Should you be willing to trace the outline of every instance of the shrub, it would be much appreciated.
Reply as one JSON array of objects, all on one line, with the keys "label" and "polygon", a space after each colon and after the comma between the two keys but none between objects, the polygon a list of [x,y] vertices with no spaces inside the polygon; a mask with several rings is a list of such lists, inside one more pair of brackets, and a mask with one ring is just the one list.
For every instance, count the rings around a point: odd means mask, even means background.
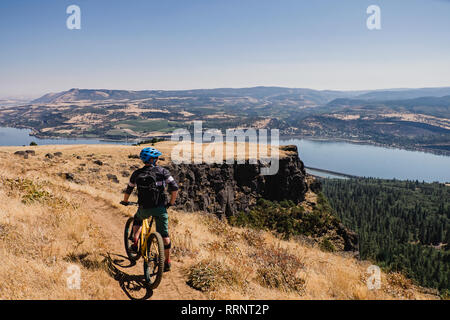
[{"label": "shrub", "polygon": [[15,179],[6,179],[2,181],[4,186],[8,187],[8,195],[12,195],[21,194],[22,202],[26,204],[30,204],[34,202],[46,203],[48,205],[56,207],[58,206],[63,207],[67,207],[69,204],[64,198],[55,196],[49,192],[43,189],[43,186],[28,179],[17,178]]},{"label": "shrub", "polygon": [[327,201],[320,193],[317,204],[312,211],[307,212],[301,204],[296,204],[289,200],[285,200],[280,202],[273,202],[263,199],[259,199],[254,207],[247,213],[241,212],[236,215],[229,218],[231,224],[237,226],[246,226],[258,229],[264,229],[273,230],[281,234],[287,239],[295,235],[320,235],[326,233],[329,226],[337,221],[337,218],[332,215],[332,210]]},{"label": "shrub", "polygon": [[199,252],[194,247],[192,239],[192,234],[189,230],[185,230],[183,234],[176,231],[172,231],[171,239],[173,246],[171,252],[174,256],[179,258],[186,256],[193,257]]},{"label": "shrub", "polygon": [[328,238],[324,238],[320,243],[319,246],[322,251],[331,252],[335,252],[336,250],[335,246],[333,244]]},{"label": "shrub", "polygon": [[442,300],[450,300],[450,290],[446,289],[444,289],[440,292],[440,296]]},{"label": "shrub", "polygon": [[274,230],[282,234],[287,238],[296,233],[298,219],[303,215],[304,210],[302,206],[296,205],[291,201],[282,201],[281,203],[273,202],[263,199],[259,199],[254,207],[247,213],[241,212],[234,216],[230,217],[230,224],[238,226],[249,226],[258,229],[265,229]]},{"label": "shrub", "polygon": [[305,266],[301,262],[298,257],[289,253],[286,249],[279,247],[272,246],[268,247],[260,247],[252,256],[258,265],[257,272],[258,280],[261,285],[270,288],[280,289],[286,291],[294,291],[301,294],[304,292],[305,284],[305,280],[298,276],[298,272]]},{"label": "shrub", "polygon": [[233,285],[238,283],[238,275],[232,270],[215,261],[208,261],[204,260],[190,267],[188,273],[188,279],[187,284],[193,288],[199,290],[203,292],[216,290],[215,289],[222,285]]},{"label": "shrub", "polygon": [[9,188],[11,192],[15,192],[22,193],[22,203],[29,203],[37,201],[40,202],[44,202],[44,201],[52,198],[52,195],[47,191],[43,190],[40,185],[35,184],[32,180],[27,179],[16,178],[18,179],[6,179],[5,183]]}]

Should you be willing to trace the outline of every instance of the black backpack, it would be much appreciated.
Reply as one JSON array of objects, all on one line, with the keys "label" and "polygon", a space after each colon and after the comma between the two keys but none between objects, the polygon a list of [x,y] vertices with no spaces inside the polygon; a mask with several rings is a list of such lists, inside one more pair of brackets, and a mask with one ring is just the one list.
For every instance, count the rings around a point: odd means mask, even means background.
[{"label": "black backpack", "polygon": [[144,208],[152,208],[160,206],[165,204],[164,186],[157,186],[157,179],[154,167],[152,167],[151,170],[146,170],[140,173],[137,177],[136,182],[138,193],[138,204]]}]

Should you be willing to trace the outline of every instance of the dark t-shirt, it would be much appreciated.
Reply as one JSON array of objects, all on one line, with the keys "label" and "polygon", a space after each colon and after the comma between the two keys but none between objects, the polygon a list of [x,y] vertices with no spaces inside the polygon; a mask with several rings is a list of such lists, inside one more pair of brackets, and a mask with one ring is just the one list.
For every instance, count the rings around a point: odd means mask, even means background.
[{"label": "dark t-shirt", "polygon": [[[156,177],[156,185],[161,187],[162,192],[167,185],[169,192],[178,190],[178,186],[176,182],[168,170],[162,167],[158,166],[145,166],[139,169],[138,169],[132,173],[126,192],[130,195],[135,186],[136,188],[139,175],[145,175],[149,171],[153,171]],[[160,205],[162,206],[165,205],[165,197],[162,196]],[[138,203],[144,203],[143,199],[140,199],[139,190],[138,192]]]}]

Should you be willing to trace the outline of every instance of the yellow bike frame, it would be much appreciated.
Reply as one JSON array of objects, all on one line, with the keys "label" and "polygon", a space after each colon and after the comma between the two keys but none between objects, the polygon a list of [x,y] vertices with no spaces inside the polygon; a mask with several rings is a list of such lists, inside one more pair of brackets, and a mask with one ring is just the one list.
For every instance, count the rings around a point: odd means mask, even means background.
[{"label": "yellow bike frame", "polygon": [[[153,223],[153,217],[151,217],[143,220],[140,238],[141,250],[141,257],[147,262],[148,262],[147,249],[148,240],[151,229],[151,227]],[[150,223],[149,221],[150,218]]]}]

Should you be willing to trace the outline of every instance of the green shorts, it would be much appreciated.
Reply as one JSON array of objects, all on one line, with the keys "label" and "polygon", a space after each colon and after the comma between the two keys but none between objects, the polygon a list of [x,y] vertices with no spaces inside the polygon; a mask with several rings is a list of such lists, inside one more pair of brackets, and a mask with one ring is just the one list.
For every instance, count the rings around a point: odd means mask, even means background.
[{"label": "green shorts", "polygon": [[163,205],[162,207],[150,208],[151,209],[138,208],[138,209],[134,217],[135,221],[141,224],[143,220],[153,216],[156,223],[156,231],[161,234],[162,238],[169,237],[168,228],[168,214],[166,209]]}]

